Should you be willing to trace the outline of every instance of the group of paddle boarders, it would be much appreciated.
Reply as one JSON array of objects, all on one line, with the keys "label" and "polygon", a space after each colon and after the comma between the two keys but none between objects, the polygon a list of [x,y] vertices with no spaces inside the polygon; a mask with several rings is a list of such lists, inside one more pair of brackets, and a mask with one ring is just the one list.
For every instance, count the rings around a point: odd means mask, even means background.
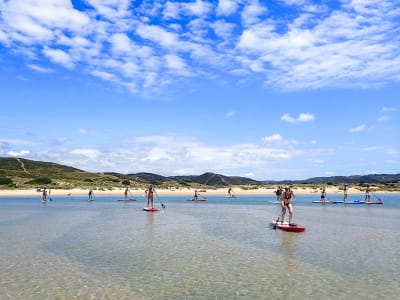
[{"label": "group of paddle boarders", "polygon": [[[367,203],[371,202],[371,198],[370,194],[372,193],[371,189],[369,185],[367,185],[365,191],[365,197],[364,201]],[[348,194],[349,188],[348,184],[344,184],[343,189],[343,201],[344,203],[348,203]],[[321,192],[321,203],[326,203],[327,196],[325,188],[323,188]]]}]

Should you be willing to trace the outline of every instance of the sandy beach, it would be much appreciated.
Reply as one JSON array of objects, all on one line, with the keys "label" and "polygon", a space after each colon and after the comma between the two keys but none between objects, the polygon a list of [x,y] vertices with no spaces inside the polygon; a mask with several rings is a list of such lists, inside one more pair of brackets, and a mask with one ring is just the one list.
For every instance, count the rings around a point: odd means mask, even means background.
[{"label": "sandy beach", "polygon": [[[277,188],[268,188],[246,189],[233,187],[233,191],[235,195],[274,195]],[[41,194],[35,189],[16,189],[14,190],[0,190],[0,197],[8,197],[35,196]],[[50,195],[57,196],[81,196],[88,195],[89,189],[52,189]],[[193,195],[195,190],[196,189],[185,188],[180,189],[158,189],[156,190],[159,195],[171,196],[176,195]],[[110,195],[124,195],[124,188],[113,188],[115,189],[101,190],[94,189],[95,195],[101,195],[105,196]],[[204,196],[209,195],[227,195],[227,188],[212,189],[208,189],[201,189],[197,190]],[[294,193],[298,195],[306,195],[308,194],[313,195],[318,194],[322,191],[320,189],[306,188],[293,188]],[[326,191],[328,195],[343,194],[343,190],[338,187],[327,187]],[[363,194],[365,191],[350,187],[348,194]],[[130,189],[130,192],[134,195],[144,195],[144,189]],[[379,191],[379,194],[392,193],[385,191]]]}]

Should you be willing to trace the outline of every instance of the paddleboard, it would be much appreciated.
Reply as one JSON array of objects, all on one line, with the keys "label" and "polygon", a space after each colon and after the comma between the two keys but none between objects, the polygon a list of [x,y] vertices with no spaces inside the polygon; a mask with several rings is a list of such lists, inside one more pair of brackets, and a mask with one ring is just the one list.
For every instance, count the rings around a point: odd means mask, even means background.
[{"label": "paddleboard", "polygon": [[151,211],[149,212],[159,211],[159,209],[155,208],[148,207],[144,207],[143,210],[144,211]]},{"label": "paddleboard", "polygon": [[355,201],[345,202],[342,204],[365,204],[365,201],[364,201],[355,200]]},{"label": "paddleboard", "polygon": [[116,201],[123,202],[135,202],[138,200],[134,199],[126,199],[128,200],[123,199],[120,199]]},{"label": "paddleboard", "polygon": [[294,232],[301,232],[305,231],[305,227],[300,225],[294,224],[289,225],[289,223],[288,222],[284,222],[282,223],[279,221],[274,220],[270,223],[273,228],[277,228],[283,230],[283,231]]},{"label": "paddleboard", "polygon": [[312,203],[327,204],[338,204],[343,203],[343,201],[339,201],[325,200],[325,202],[320,200],[315,200],[313,201],[312,202]]},{"label": "paddleboard", "polygon": [[365,204],[383,204],[383,201],[376,201],[374,202],[365,202]]},{"label": "paddleboard", "polygon": [[203,202],[208,200],[206,199],[197,199],[199,200],[191,199],[186,200],[188,201],[197,202],[202,201]]},{"label": "paddleboard", "polygon": [[279,204],[282,202],[278,201],[269,201],[270,203],[275,204]]}]

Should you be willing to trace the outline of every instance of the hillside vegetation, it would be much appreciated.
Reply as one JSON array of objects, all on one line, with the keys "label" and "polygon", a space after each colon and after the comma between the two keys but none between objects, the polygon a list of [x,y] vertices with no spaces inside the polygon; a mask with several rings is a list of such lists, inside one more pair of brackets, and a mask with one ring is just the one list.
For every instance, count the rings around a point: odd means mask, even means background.
[{"label": "hillside vegetation", "polygon": [[306,187],[310,187],[317,189],[328,185],[332,185],[341,187],[345,182],[357,188],[362,189],[368,184],[372,185],[377,190],[400,191],[400,174],[381,174],[345,176],[316,177],[303,180],[265,181],[258,181],[248,178],[236,176],[227,176],[210,172],[199,175],[183,176],[165,176],[149,173],[122,174],[113,172],[105,173],[93,173],[71,167],[49,162],[36,161],[20,158],[0,158],[0,189],[25,189],[45,186],[54,189],[88,188],[101,189],[106,189],[121,188],[127,186],[134,188],[143,188],[150,184],[162,188],[195,188],[199,189],[204,188],[210,189],[231,186],[235,186],[244,189],[256,189],[260,187],[275,187],[279,185],[289,184],[297,188]]}]

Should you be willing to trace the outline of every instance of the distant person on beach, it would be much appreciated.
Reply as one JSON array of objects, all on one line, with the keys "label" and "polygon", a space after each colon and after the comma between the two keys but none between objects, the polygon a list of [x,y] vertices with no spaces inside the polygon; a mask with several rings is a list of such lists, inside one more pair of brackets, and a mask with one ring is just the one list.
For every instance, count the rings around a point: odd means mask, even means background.
[{"label": "distant person on beach", "polygon": [[344,196],[343,200],[346,204],[348,200],[348,185],[346,184],[344,184],[344,189],[343,187],[344,195]]},{"label": "distant person on beach", "polygon": [[92,189],[90,189],[88,195],[88,201],[93,201],[94,199],[94,193]]},{"label": "distant person on beach", "polygon": [[279,203],[282,194],[283,192],[283,190],[281,186],[279,186],[276,191],[275,193],[276,197],[276,201],[278,201]]},{"label": "distant person on beach", "polygon": [[293,207],[291,201],[292,197],[295,197],[295,195],[293,191],[291,190],[289,186],[285,186],[285,188],[282,194],[280,199],[282,212],[280,221],[283,223],[285,219],[286,209],[287,208],[289,212],[289,224],[292,224],[293,214]]},{"label": "distant person on beach", "polygon": [[194,196],[193,200],[196,201],[198,201],[199,192],[198,194],[197,190],[195,190]]},{"label": "distant person on beach", "polygon": [[124,192],[125,200],[126,202],[128,199],[128,195],[129,189],[127,186]]},{"label": "distant person on beach", "polygon": [[321,202],[324,203],[326,202],[326,195],[327,197],[326,192],[325,188],[323,188],[321,194]]},{"label": "distant person on beach", "polygon": [[147,207],[149,208],[151,204],[151,208],[154,208],[154,194],[155,190],[153,186],[151,184],[145,191],[145,193],[147,197]]},{"label": "distant person on beach", "polygon": [[46,187],[43,189],[42,196],[42,201],[45,202],[47,201],[47,195],[48,195]]},{"label": "distant person on beach", "polygon": [[365,195],[365,202],[370,202],[370,191],[371,193],[370,186],[368,185],[366,186]]}]

